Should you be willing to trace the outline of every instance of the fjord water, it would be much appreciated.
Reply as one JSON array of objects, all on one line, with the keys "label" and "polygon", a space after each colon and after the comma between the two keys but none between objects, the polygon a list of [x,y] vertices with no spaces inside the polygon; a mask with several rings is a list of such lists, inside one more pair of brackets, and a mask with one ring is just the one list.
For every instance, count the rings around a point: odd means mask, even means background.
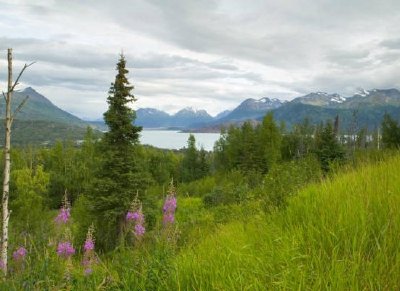
[{"label": "fjord water", "polygon": [[[187,141],[189,137],[190,133],[186,133],[178,131],[170,130],[143,130],[140,135],[140,140],[141,144],[147,145],[151,145],[158,148],[167,149],[180,149],[187,146]],[[219,133],[193,133],[196,140],[196,145],[198,149],[203,148],[208,151],[212,150],[215,142],[219,139],[220,135]]]}]

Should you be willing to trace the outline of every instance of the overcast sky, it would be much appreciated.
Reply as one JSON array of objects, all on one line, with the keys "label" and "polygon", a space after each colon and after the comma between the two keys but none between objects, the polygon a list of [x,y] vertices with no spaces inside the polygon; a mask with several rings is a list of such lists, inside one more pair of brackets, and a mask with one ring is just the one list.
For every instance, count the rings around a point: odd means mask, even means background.
[{"label": "overcast sky", "polygon": [[115,66],[121,51],[125,53],[130,71],[129,78],[135,89],[134,93],[138,100],[133,107],[152,107],[173,113],[186,106],[207,110],[213,115],[225,109],[231,109],[247,98],[275,97],[286,100],[314,91],[336,92],[345,95],[351,95],[359,88],[400,88],[400,0],[273,0],[113,0],[0,0],[0,90],[4,90],[6,49],[13,48],[17,69],[26,62],[37,61],[24,75],[22,87],[32,86],[58,106],[82,118],[99,119],[107,107],[106,101],[108,89],[115,76]]}]

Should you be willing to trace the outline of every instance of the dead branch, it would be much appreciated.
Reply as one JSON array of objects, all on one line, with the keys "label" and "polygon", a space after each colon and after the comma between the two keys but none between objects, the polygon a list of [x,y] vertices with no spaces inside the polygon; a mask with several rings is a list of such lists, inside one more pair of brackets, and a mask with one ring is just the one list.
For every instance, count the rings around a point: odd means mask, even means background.
[{"label": "dead branch", "polygon": [[13,92],[15,88],[19,83],[19,80],[23,74],[26,69],[36,63],[37,62],[33,62],[29,64],[25,64],[21,71],[20,72],[17,78],[12,86],[10,90],[10,92]]}]

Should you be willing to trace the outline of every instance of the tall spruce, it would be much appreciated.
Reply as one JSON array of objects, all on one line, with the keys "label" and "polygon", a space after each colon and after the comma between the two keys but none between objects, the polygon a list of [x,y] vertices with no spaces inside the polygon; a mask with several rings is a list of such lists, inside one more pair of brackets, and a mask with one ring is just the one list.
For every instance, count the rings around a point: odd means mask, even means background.
[{"label": "tall spruce", "polygon": [[108,126],[109,130],[104,136],[101,143],[102,160],[100,170],[97,174],[94,184],[94,188],[90,196],[95,216],[101,225],[98,229],[102,232],[99,236],[99,245],[108,250],[116,245],[117,238],[121,238],[122,230],[124,223],[124,214],[136,192],[144,189],[146,176],[142,174],[142,167],[138,148],[140,127],[134,125],[133,123],[136,117],[135,111],[128,106],[136,100],[132,92],[133,88],[128,81],[125,57],[122,54],[116,67],[117,73],[114,83],[111,84],[107,101],[109,105],[108,111],[104,113],[104,118],[105,122]]},{"label": "tall spruce", "polygon": [[342,162],[345,157],[343,149],[337,138],[334,127],[329,120],[324,127],[322,124],[316,129],[315,138],[316,147],[315,152],[321,164],[321,167],[324,172],[328,172],[331,168],[332,163],[338,163]]}]

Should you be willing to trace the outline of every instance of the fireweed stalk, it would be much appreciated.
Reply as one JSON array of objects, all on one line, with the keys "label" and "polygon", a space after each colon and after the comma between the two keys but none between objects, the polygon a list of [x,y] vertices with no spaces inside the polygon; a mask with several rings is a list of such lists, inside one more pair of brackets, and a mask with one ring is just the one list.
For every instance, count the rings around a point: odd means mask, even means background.
[{"label": "fireweed stalk", "polygon": [[26,248],[21,246],[17,249],[17,250],[13,252],[13,259],[15,263],[16,267],[16,271],[18,270],[22,270],[24,267],[24,263],[26,258],[27,252]]},{"label": "fireweed stalk", "polygon": [[140,201],[138,199],[137,194],[135,198],[132,202],[130,209],[127,213],[126,216],[126,220],[132,231],[136,239],[140,240],[143,236],[145,233],[145,226],[144,228],[145,220],[144,215],[142,209],[142,205]]},{"label": "fireweed stalk", "polygon": [[173,185],[173,182],[171,182],[165,201],[163,207],[163,222],[164,228],[168,228],[169,226],[174,224],[175,220],[175,213],[177,206],[177,202],[175,189]]},{"label": "fireweed stalk", "polygon": [[56,251],[57,256],[62,260],[65,267],[65,273],[64,277],[66,281],[67,287],[71,281],[71,277],[73,266],[72,261],[72,257],[75,253],[75,249],[72,243],[72,236],[70,228],[70,221],[71,223],[70,215],[71,207],[67,197],[67,193],[65,193],[63,198],[62,205],[60,209],[58,214],[54,220],[56,224],[57,228],[56,229],[58,234],[56,240],[58,242],[57,246]]},{"label": "fireweed stalk", "polygon": [[95,253],[95,243],[94,232],[94,228],[93,223],[89,228],[87,234],[86,239],[83,246],[84,253],[83,257],[82,264],[84,268],[84,274],[86,275],[90,275],[93,271],[93,267],[97,262],[96,256]]},{"label": "fireweed stalk", "polygon": [[177,204],[176,191],[173,185],[173,180],[172,180],[164,202],[163,209],[163,227],[162,234],[168,245],[172,247],[176,246],[177,240],[179,235],[179,231],[176,225],[175,217],[175,213],[177,208]]},{"label": "fireweed stalk", "polygon": [[70,204],[67,198],[67,193],[65,193],[63,198],[62,205],[57,216],[56,215],[55,222],[60,225],[68,223],[68,222],[70,218]]}]

